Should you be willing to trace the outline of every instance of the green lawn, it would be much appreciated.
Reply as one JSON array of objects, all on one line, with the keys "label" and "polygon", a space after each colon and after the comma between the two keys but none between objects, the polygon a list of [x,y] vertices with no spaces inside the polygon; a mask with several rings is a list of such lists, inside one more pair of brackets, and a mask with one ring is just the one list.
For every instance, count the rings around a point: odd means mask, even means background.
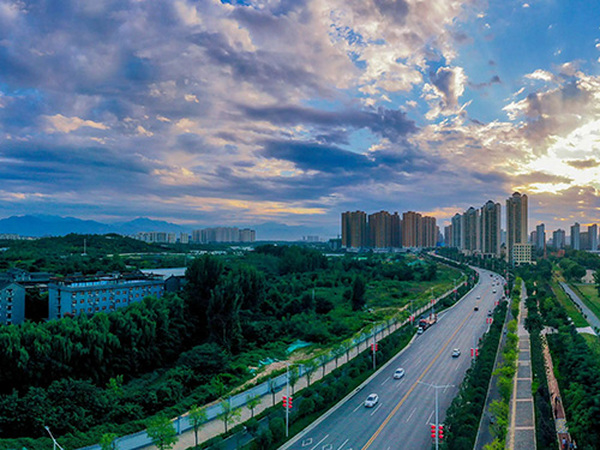
[{"label": "green lawn", "polygon": [[578,283],[576,284],[572,284],[576,291],[576,292],[584,294],[582,299],[584,302],[592,311],[600,319],[600,300],[597,289],[595,284],[586,284]]},{"label": "green lawn", "polygon": [[576,327],[586,327],[590,325],[588,323],[583,316],[574,304],[559,285],[555,278],[553,278],[550,283],[553,291],[556,297],[560,303],[564,308]]}]

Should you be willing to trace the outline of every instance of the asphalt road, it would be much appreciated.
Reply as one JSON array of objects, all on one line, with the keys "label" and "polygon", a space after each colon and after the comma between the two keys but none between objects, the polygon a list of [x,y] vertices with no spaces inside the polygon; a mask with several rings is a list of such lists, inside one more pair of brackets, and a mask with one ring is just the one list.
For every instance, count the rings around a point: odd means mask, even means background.
[{"label": "asphalt road", "polygon": [[[487,329],[486,319],[488,310],[493,309],[495,301],[503,296],[502,285],[491,286],[496,277],[491,277],[489,271],[477,269],[481,274],[479,284],[454,307],[438,315],[438,322],[416,338],[412,344],[391,363],[377,373],[362,390],[337,407],[328,417],[308,428],[283,448],[307,450],[408,449],[427,449],[431,447],[430,424],[435,422],[435,389],[430,385],[451,385],[438,390],[439,420],[442,424],[445,412],[456,394],[471,361],[470,350]],[[380,400],[374,408],[365,408],[364,402],[369,393],[378,393]],[[400,380],[393,380],[393,372],[400,367],[404,368],[407,374]],[[452,348],[460,348],[462,355],[457,358],[451,358]],[[474,311],[475,304],[479,304],[479,311]]]}]

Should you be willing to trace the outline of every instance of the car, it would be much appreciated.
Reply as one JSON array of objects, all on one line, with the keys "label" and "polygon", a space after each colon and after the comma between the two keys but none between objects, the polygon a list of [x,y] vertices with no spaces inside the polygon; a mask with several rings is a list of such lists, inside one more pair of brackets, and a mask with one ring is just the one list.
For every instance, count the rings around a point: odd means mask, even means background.
[{"label": "car", "polygon": [[487,314],[489,318],[490,317],[492,316],[492,311],[490,310],[489,309]]},{"label": "car", "polygon": [[461,349],[456,348],[454,349],[453,349],[452,353],[452,357],[459,357],[461,353],[460,350]]},{"label": "car", "polygon": [[477,299],[481,299],[481,295],[479,295],[478,294]]},{"label": "car", "polygon": [[379,398],[377,394],[373,393],[371,393],[367,398],[364,403],[365,407],[374,407],[378,402]]},{"label": "car", "polygon": [[423,331],[424,331],[422,327],[418,327],[417,331],[417,335],[418,333],[419,335],[423,333]]},{"label": "car", "polygon": [[494,294],[497,292],[495,288],[493,291]]},{"label": "car", "polygon": [[405,372],[403,368],[398,368],[394,373],[393,377],[394,379],[398,379],[402,378],[405,374]]},{"label": "car", "polygon": [[480,308],[476,305],[474,308],[474,311],[478,311],[479,309]]}]

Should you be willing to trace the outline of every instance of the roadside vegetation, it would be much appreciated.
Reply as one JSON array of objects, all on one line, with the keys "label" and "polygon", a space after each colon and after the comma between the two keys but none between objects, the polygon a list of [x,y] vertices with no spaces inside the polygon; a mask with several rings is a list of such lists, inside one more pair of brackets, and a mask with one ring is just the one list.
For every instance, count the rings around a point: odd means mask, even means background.
[{"label": "roadside vegetation", "polygon": [[[0,438],[0,446],[43,450],[50,446],[43,425],[49,426],[64,447],[74,448],[100,441],[103,436],[112,433],[120,436],[145,428],[149,417],[156,415],[172,417],[225,396],[239,386],[260,374],[261,360],[286,359],[288,346],[299,339],[311,343],[305,350],[314,353],[335,347],[373,323],[408,317],[411,300],[416,308],[427,304],[433,292],[438,295],[460,281],[460,269],[437,263],[427,258],[409,255],[326,258],[320,251],[294,246],[263,245],[243,255],[203,256],[191,261],[186,275],[188,282],[182,296],[168,295],[159,300],[150,298],[108,315],[103,313],[42,323],[0,327]],[[98,253],[100,262],[108,256]]]}]

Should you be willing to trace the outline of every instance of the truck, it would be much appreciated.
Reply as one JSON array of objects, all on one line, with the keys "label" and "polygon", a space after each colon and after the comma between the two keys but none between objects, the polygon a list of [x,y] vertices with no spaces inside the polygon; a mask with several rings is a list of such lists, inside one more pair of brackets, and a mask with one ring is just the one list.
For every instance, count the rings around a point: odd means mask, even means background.
[{"label": "truck", "polygon": [[432,313],[428,316],[423,316],[419,319],[417,334],[421,334],[429,327],[437,322],[437,314]]}]

